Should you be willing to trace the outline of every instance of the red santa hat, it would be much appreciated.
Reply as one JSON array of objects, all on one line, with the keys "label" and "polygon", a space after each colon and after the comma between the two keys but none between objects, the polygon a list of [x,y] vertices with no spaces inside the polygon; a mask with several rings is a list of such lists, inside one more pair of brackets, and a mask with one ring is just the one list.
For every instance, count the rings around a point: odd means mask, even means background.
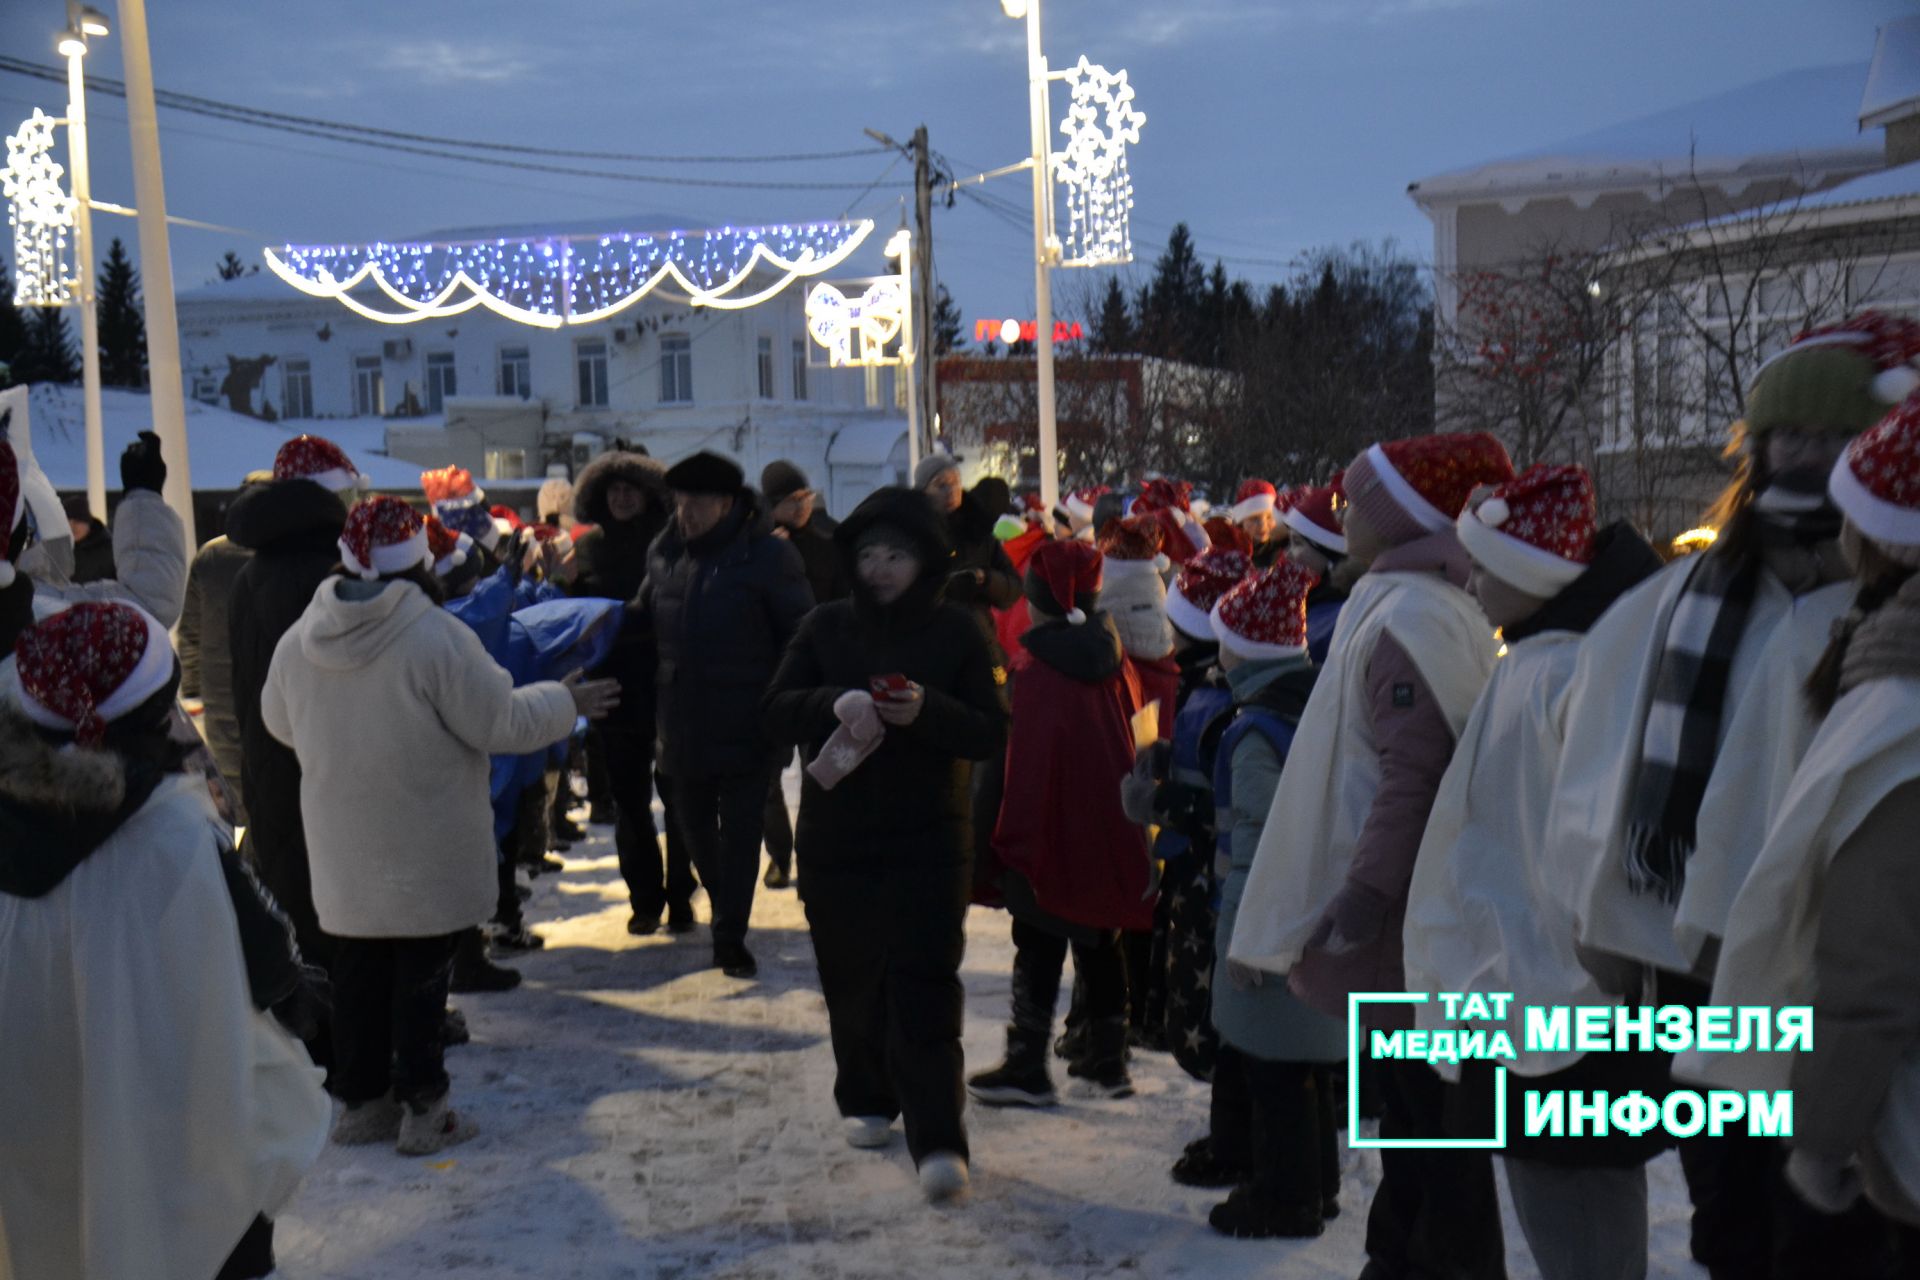
[{"label": "red santa hat", "polygon": [[1067,495],[1063,500],[1062,505],[1073,521],[1080,525],[1090,525],[1094,518],[1095,508],[1100,498],[1112,491],[1108,486],[1101,485],[1080,488]]},{"label": "red santa hat", "polygon": [[1029,602],[1044,612],[1064,617],[1070,624],[1079,625],[1088,620],[1086,609],[1096,602],[1102,586],[1103,556],[1092,544],[1071,539],[1043,542],[1028,563],[1026,573],[1026,591]]},{"label": "red santa hat", "polygon": [[1535,464],[1517,477],[1470,501],[1456,523],[1463,549],[1488,573],[1532,596],[1548,599],[1558,594],[1584,573],[1592,562],[1596,523],[1596,503],[1590,475],[1581,466]]},{"label": "red santa hat", "polygon": [[422,472],[420,479],[422,490],[427,500],[436,510],[461,509],[482,504],[485,498],[484,490],[477,485],[468,470],[456,465]]},{"label": "red santa hat", "polygon": [[474,540],[469,534],[456,532],[448,528],[436,514],[428,514],[423,521],[430,554],[433,558],[433,571],[438,576],[445,576],[465,563],[471,554]]},{"label": "red santa hat", "polygon": [[1228,512],[1232,520],[1237,522],[1263,512],[1275,512],[1279,503],[1279,496],[1274,484],[1263,479],[1251,478],[1242,482],[1235,494],[1235,500]]},{"label": "red santa hat", "polygon": [[1761,364],[1748,384],[1758,392],[1763,381],[1760,375],[1777,365],[1791,364],[1801,354],[1817,347],[1842,346],[1861,353],[1878,370],[1867,389],[1875,400],[1889,406],[1898,405],[1920,387],[1920,321],[1882,311],[1868,309],[1834,324],[1813,328],[1796,335],[1790,344]]},{"label": "red santa hat", "polygon": [[1482,431],[1428,435],[1373,444],[1356,459],[1343,478],[1346,497],[1390,544],[1397,545],[1446,529],[1454,522],[1478,486],[1502,484],[1515,475],[1506,450],[1495,437]]},{"label": "red santa hat", "polygon": [[306,479],[336,493],[354,489],[364,490],[369,487],[369,480],[359,472],[345,453],[334,443],[321,437],[304,434],[282,444],[276,454],[273,470],[273,480]]},{"label": "red santa hat", "polygon": [[1109,519],[1099,532],[1096,544],[1106,561],[1105,572],[1110,578],[1132,573],[1165,573],[1172,563],[1162,550],[1165,534],[1159,522],[1153,516],[1127,516]]},{"label": "red santa hat", "polygon": [[1339,555],[1347,554],[1347,542],[1336,513],[1339,502],[1344,499],[1340,483],[1345,473],[1338,473],[1327,486],[1302,486],[1292,491],[1287,509],[1281,517],[1284,524],[1304,539]]},{"label": "red santa hat", "polygon": [[545,523],[538,523],[530,526],[534,538],[541,543],[553,543],[558,549],[558,554],[563,556],[573,549],[573,540],[569,534],[557,526]]},{"label": "red santa hat", "polygon": [[1248,659],[1273,659],[1305,655],[1307,648],[1306,602],[1308,593],[1319,579],[1311,570],[1284,558],[1269,569],[1246,578],[1220,597],[1208,615],[1212,632],[1224,648]]},{"label": "red santa hat", "polygon": [[0,588],[11,586],[16,576],[16,568],[11,558],[13,533],[20,525],[24,515],[25,501],[18,460],[10,444],[4,437],[0,437],[0,517],[4,517],[6,524],[0,531]]},{"label": "red santa hat", "polygon": [[1167,591],[1167,610],[1170,618],[1181,631],[1196,639],[1206,639],[1213,635],[1209,612],[1220,599],[1252,571],[1251,557],[1246,553],[1234,548],[1213,548],[1191,558]]},{"label": "red santa hat", "polygon": [[1879,423],[1854,439],[1836,463],[1829,478],[1829,491],[1837,506],[1859,531],[1903,564],[1920,564],[1920,394],[1909,398]]},{"label": "red santa hat", "polygon": [[138,708],[170,684],[176,663],[165,627],[143,609],[126,602],[80,602],[29,627],[19,636],[15,647],[18,705],[30,721],[45,729],[70,735],[83,748],[100,744],[109,722]]},{"label": "red santa hat", "polygon": [[433,562],[424,523],[408,504],[395,497],[380,495],[358,502],[350,512],[338,543],[346,569],[365,580],[374,580],[382,576],[402,573]]},{"label": "red santa hat", "polygon": [[1205,520],[1202,527],[1208,536],[1210,546],[1216,548],[1226,547],[1240,550],[1251,556],[1255,549],[1250,535],[1233,520],[1223,516],[1216,516]]}]

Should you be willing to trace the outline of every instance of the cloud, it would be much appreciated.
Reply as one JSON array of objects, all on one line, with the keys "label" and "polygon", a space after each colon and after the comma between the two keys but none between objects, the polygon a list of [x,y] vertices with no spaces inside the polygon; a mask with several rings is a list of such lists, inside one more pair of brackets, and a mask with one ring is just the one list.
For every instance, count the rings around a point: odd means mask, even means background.
[{"label": "cloud", "polygon": [[428,85],[501,84],[524,79],[539,69],[539,61],[507,50],[476,45],[456,45],[445,41],[407,41],[388,47],[373,63],[381,70],[409,75]]}]

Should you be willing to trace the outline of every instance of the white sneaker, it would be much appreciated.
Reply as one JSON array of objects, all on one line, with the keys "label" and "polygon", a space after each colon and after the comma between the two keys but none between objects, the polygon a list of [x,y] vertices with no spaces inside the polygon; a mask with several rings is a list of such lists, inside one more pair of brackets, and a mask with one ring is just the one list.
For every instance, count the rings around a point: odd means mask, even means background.
[{"label": "white sneaker", "polygon": [[356,1105],[348,1105],[333,1125],[331,1140],[338,1145],[360,1145],[395,1141],[400,1133],[404,1110],[403,1106],[390,1094]]},{"label": "white sneaker", "polygon": [[849,1146],[859,1149],[876,1149],[889,1145],[893,1136],[891,1121],[884,1116],[847,1116],[842,1121],[843,1133]]},{"label": "white sneaker", "polygon": [[964,1197],[970,1186],[969,1168],[965,1159],[955,1153],[947,1151],[936,1151],[925,1157],[917,1167],[922,1190],[929,1202],[937,1203],[954,1201]]},{"label": "white sneaker", "polygon": [[477,1126],[450,1108],[447,1095],[443,1095],[418,1112],[411,1106],[407,1106],[399,1130],[395,1148],[401,1155],[427,1155],[467,1141],[477,1134]]}]

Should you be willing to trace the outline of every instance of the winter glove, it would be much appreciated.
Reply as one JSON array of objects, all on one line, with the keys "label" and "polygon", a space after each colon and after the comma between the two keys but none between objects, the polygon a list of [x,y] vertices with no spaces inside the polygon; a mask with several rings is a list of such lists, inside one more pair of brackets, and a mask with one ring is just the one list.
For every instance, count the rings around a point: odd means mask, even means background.
[{"label": "winter glove", "polygon": [[1387,898],[1365,884],[1348,879],[1327,908],[1307,947],[1330,956],[1345,955],[1375,941],[1382,931],[1391,905]]},{"label": "winter glove", "polygon": [[1791,1153],[1784,1169],[1786,1181],[1801,1200],[1822,1214],[1838,1215],[1847,1211],[1862,1194],[1862,1185],[1859,1173],[1852,1161],[1817,1155],[1802,1148],[1796,1148]]},{"label": "winter glove", "polygon": [[823,790],[830,790],[860,765],[879,745],[884,736],[885,728],[870,693],[863,690],[850,690],[836,698],[833,709],[840,724],[813,760],[806,767],[808,773]]},{"label": "winter glove", "polygon": [[1129,821],[1142,826],[1152,824],[1154,812],[1154,798],[1158,788],[1154,775],[1154,752],[1146,751],[1139,755],[1131,772],[1120,780],[1121,801],[1123,812]]},{"label": "winter glove", "polygon": [[167,468],[162,454],[160,437],[152,431],[141,431],[135,442],[127,446],[120,459],[120,470],[123,490],[129,492],[138,489],[145,489],[157,494],[162,492],[167,474]]},{"label": "winter glove", "polygon": [[950,572],[946,580],[945,599],[950,602],[958,604],[970,603],[979,592],[984,582],[985,574],[979,570],[963,569]]}]

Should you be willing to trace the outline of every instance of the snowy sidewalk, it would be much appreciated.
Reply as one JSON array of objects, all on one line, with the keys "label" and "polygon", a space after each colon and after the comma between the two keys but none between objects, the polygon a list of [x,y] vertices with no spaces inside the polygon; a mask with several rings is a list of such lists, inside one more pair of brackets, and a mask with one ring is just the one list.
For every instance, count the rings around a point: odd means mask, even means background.
[{"label": "snowy sidewalk", "polygon": [[[1347,1152],[1341,1216],[1319,1240],[1302,1243],[1222,1240],[1206,1226],[1206,1212],[1223,1194],[1179,1188],[1165,1172],[1185,1142],[1205,1131],[1208,1092],[1159,1054],[1136,1056],[1137,1097],[1119,1102],[1068,1098],[1053,1112],[969,1110],[975,1192],[966,1206],[936,1210],[922,1202],[902,1143],[880,1152],[854,1152],[843,1143],[831,1098],[832,1060],[803,914],[793,891],[758,891],[749,943],[761,963],[756,982],[731,981],[710,968],[707,933],[632,939],[608,828],[595,828],[559,878],[540,878],[528,917],[548,939],[546,950],[515,961],[527,980],[513,993],[455,997],[471,1023],[473,1044],[448,1052],[456,1105],[478,1121],[481,1136],[436,1158],[405,1159],[384,1148],[328,1148],[279,1222],[280,1275],[290,1280],[399,1280],[406,1277],[876,1277],[1355,1277],[1363,1264],[1364,1213],[1378,1174],[1372,1154]],[[976,910],[969,918],[967,1057],[970,1071],[998,1061],[1012,955],[1005,914]],[[1685,1194],[1671,1155],[1654,1166],[1654,1277],[1702,1276],[1685,1257]],[[1509,1214],[1506,1237],[1514,1280],[1537,1275]]]}]

